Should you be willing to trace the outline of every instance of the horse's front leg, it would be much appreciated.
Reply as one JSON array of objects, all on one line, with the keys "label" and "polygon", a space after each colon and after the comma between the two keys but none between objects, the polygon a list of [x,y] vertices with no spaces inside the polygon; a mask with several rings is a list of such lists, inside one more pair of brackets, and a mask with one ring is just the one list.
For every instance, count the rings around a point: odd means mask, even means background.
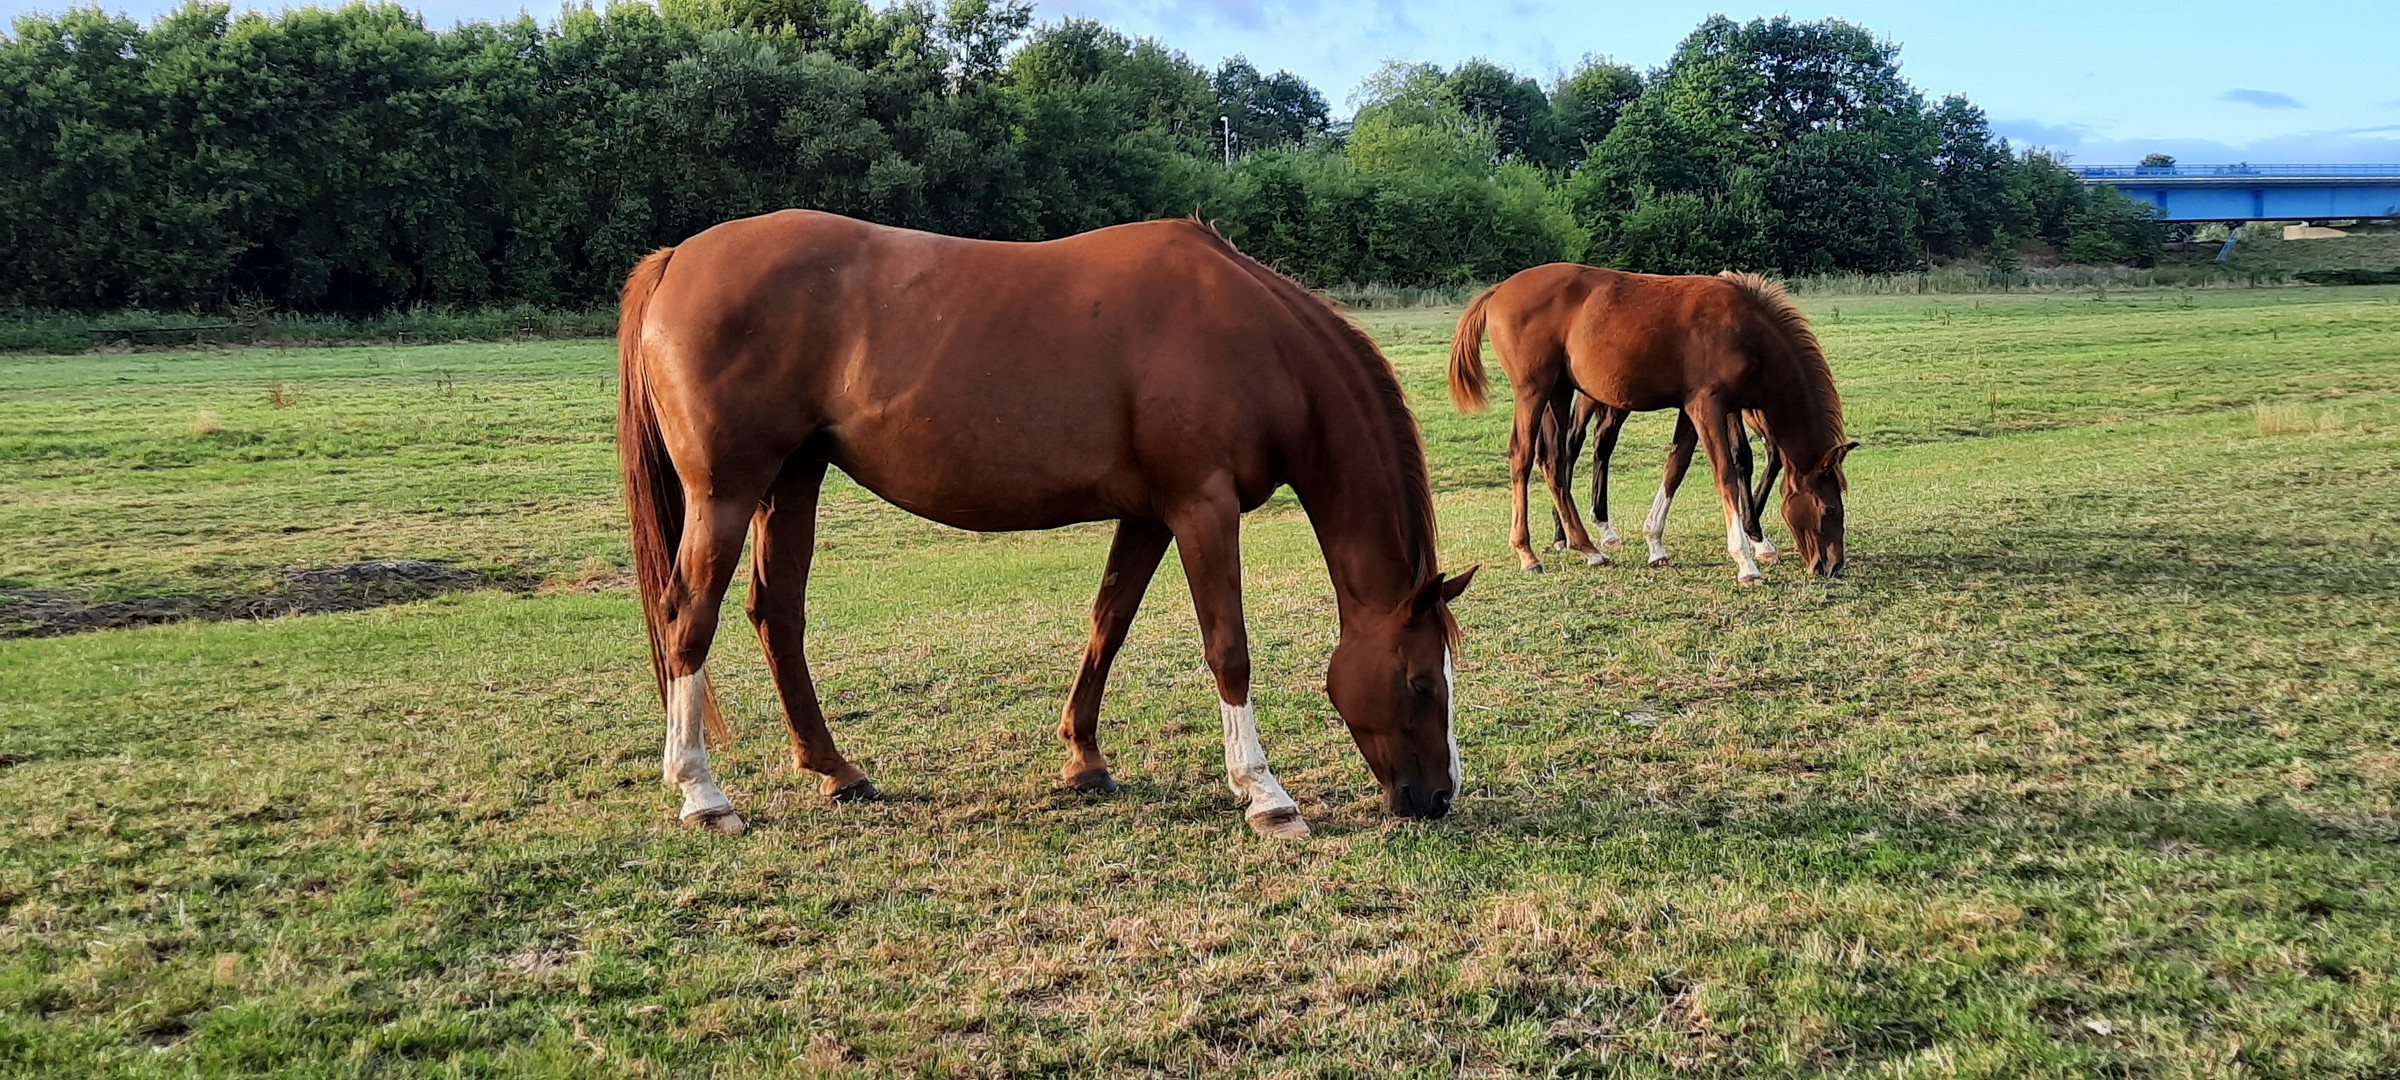
[{"label": "horse's front leg", "polygon": [[754,514],[752,580],[746,609],[757,632],[784,712],[796,767],[821,774],[820,792],[840,803],[879,800],[881,792],[865,772],[839,752],[825,719],[805,651],[806,594],[815,545],[816,520],[825,463],[796,461],[787,467]]},{"label": "horse's front leg", "polygon": [[1251,690],[1250,663],[1242,600],[1238,503],[1229,492],[1169,518],[1193,597],[1204,641],[1205,658],[1217,681],[1228,785],[1245,802],[1245,819],[1260,836],[1282,839],[1305,837],[1310,831],[1293,800],[1270,770],[1259,736]]},{"label": "horse's front leg", "polygon": [[1593,446],[1592,516],[1598,528],[1596,539],[1601,546],[1619,546],[1623,541],[1612,525],[1608,497],[1610,468],[1614,450],[1629,412],[1583,396],[1577,400],[1577,425],[1579,432],[1587,420],[1596,414],[1597,422]]},{"label": "horse's front leg", "polygon": [[1758,436],[1758,444],[1764,448],[1765,466],[1754,487],[1750,488],[1748,530],[1757,558],[1763,565],[1777,562],[1778,551],[1763,532],[1763,517],[1768,500],[1781,468],[1781,457],[1775,446],[1771,433],[1758,413],[1752,412],[1747,415]]},{"label": "horse's front leg", "polygon": [[[1571,417],[1561,417],[1560,437],[1552,448],[1555,453],[1555,462],[1548,466],[1558,474],[1550,479],[1553,484],[1571,485],[1575,465],[1585,441],[1585,426],[1590,414],[1587,406],[1591,400],[1577,392],[1572,395],[1573,407]],[[1554,502],[1552,514],[1554,529],[1553,549],[1566,551],[1570,546],[1565,525]]]},{"label": "horse's front leg", "polygon": [[1688,413],[1679,412],[1669,456],[1662,471],[1661,484],[1645,523],[1645,538],[1648,549],[1648,566],[1666,567],[1672,559],[1664,543],[1665,529],[1674,495],[1689,468],[1699,436]]},{"label": "horse's front leg", "polygon": [[1551,455],[1543,470],[1545,484],[1551,497],[1554,522],[1561,534],[1562,546],[1581,554],[1589,565],[1607,565],[1611,559],[1597,547],[1585,528],[1572,496],[1571,479],[1574,459],[1579,454],[1582,441],[1579,427],[1571,440],[1564,435],[1571,422],[1569,418],[1570,404],[1568,395],[1574,392],[1563,390],[1550,400],[1544,422],[1545,430],[1558,429],[1559,437],[1548,440],[1547,449]]},{"label": "horse's front leg", "polygon": [[1755,560],[1747,531],[1749,492],[1742,466],[1740,444],[1743,440],[1740,416],[1711,399],[1703,399],[1690,405],[1690,416],[1708,456],[1725,511],[1727,551],[1737,563],[1737,583],[1745,585],[1759,585],[1764,579]]},{"label": "horse's front leg", "polygon": [[1156,568],[1174,535],[1161,522],[1128,518],[1120,522],[1108,556],[1101,587],[1093,605],[1091,633],[1083,661],[1064,708],[1059,733],[1069,746],[1069,756],[1060,773],[1067,786],[1084,792],[1113,793],[1118,789],[1095,739],[1101,703],[1110,668],[1134,618]]}]

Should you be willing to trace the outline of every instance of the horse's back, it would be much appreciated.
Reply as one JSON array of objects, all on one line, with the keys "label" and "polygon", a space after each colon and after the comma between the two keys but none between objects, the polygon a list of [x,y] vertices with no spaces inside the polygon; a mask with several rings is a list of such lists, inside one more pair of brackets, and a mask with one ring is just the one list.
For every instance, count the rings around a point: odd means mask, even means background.
[{"label": "horse's back", "polygon": [[1759,299],[1735,281],[1714,276],[1641,274],[1573,264],[1549,264],[1512,277],[1494,297],[1494,339],[1513,333],[1522,351],[1554,350],[1561,360],[1560,378],[1570,377],[1588,395],[1614,406],[1639,411],[1680,407],[1696,389],[1740,378],[1749,361],[1741,345],[1761,315]]},{"label": "horse's back", "polygon": [[1039,244],[970,240],[873,225],[827,214],[790,211],[718,225],[676,249],[644,339],[661,345],[694,406],[713,410],[729,440],[786,456],[807,446],[898,506],[969,529],[1030,528],[1151,512],[1158,492],[1211,470],[1258,474],[1271,462],[1276,436],[1306,422],[1281,364],[1300,331],[1289,312],[1206,227],[1176,221],[1123,226]]}]

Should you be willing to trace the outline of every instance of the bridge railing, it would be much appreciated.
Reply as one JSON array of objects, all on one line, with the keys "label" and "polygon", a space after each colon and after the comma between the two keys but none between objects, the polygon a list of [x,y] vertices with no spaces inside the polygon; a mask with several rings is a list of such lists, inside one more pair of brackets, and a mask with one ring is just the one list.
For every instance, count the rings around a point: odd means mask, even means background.
[{"label": "bridge railing", "polygon": [[2202,164],[2163,166],[2123,165],[2070,166],[2071,170],[2086,180],[2209,179],[2273,178],[2314,179],[2400,177],[2400,163],[2376,164]]}]

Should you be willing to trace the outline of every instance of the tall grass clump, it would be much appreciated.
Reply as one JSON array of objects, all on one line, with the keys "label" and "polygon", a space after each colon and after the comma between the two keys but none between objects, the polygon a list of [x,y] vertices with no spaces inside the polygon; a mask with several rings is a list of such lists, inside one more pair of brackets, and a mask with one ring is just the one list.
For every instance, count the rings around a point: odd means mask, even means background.
[{"label": "tall grass clump", "polygon": [[2279,435],[2341,432],[2346,426],[2346,418],[2337,411],[2317,412],[2303,405],[2275,404],[2262,401],[2254,406],[2255,423],[2262,435]]}]

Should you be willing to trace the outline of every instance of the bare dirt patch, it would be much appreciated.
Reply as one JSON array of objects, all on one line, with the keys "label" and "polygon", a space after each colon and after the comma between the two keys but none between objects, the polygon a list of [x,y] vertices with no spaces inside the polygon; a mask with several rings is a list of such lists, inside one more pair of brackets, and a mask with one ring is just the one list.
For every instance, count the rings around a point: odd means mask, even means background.
[{"label": "bare dirt patch", "polygon": [[95,601],[66,590],[0,591],[0,638],[51,636],[193,619],[262,619],[289,615],[360,610],[486,587],[529,589],[536,583],[530,579],[408,559],[287,568],[278,573],[279,587],[261,594],[227,597],[190,595]]}]

